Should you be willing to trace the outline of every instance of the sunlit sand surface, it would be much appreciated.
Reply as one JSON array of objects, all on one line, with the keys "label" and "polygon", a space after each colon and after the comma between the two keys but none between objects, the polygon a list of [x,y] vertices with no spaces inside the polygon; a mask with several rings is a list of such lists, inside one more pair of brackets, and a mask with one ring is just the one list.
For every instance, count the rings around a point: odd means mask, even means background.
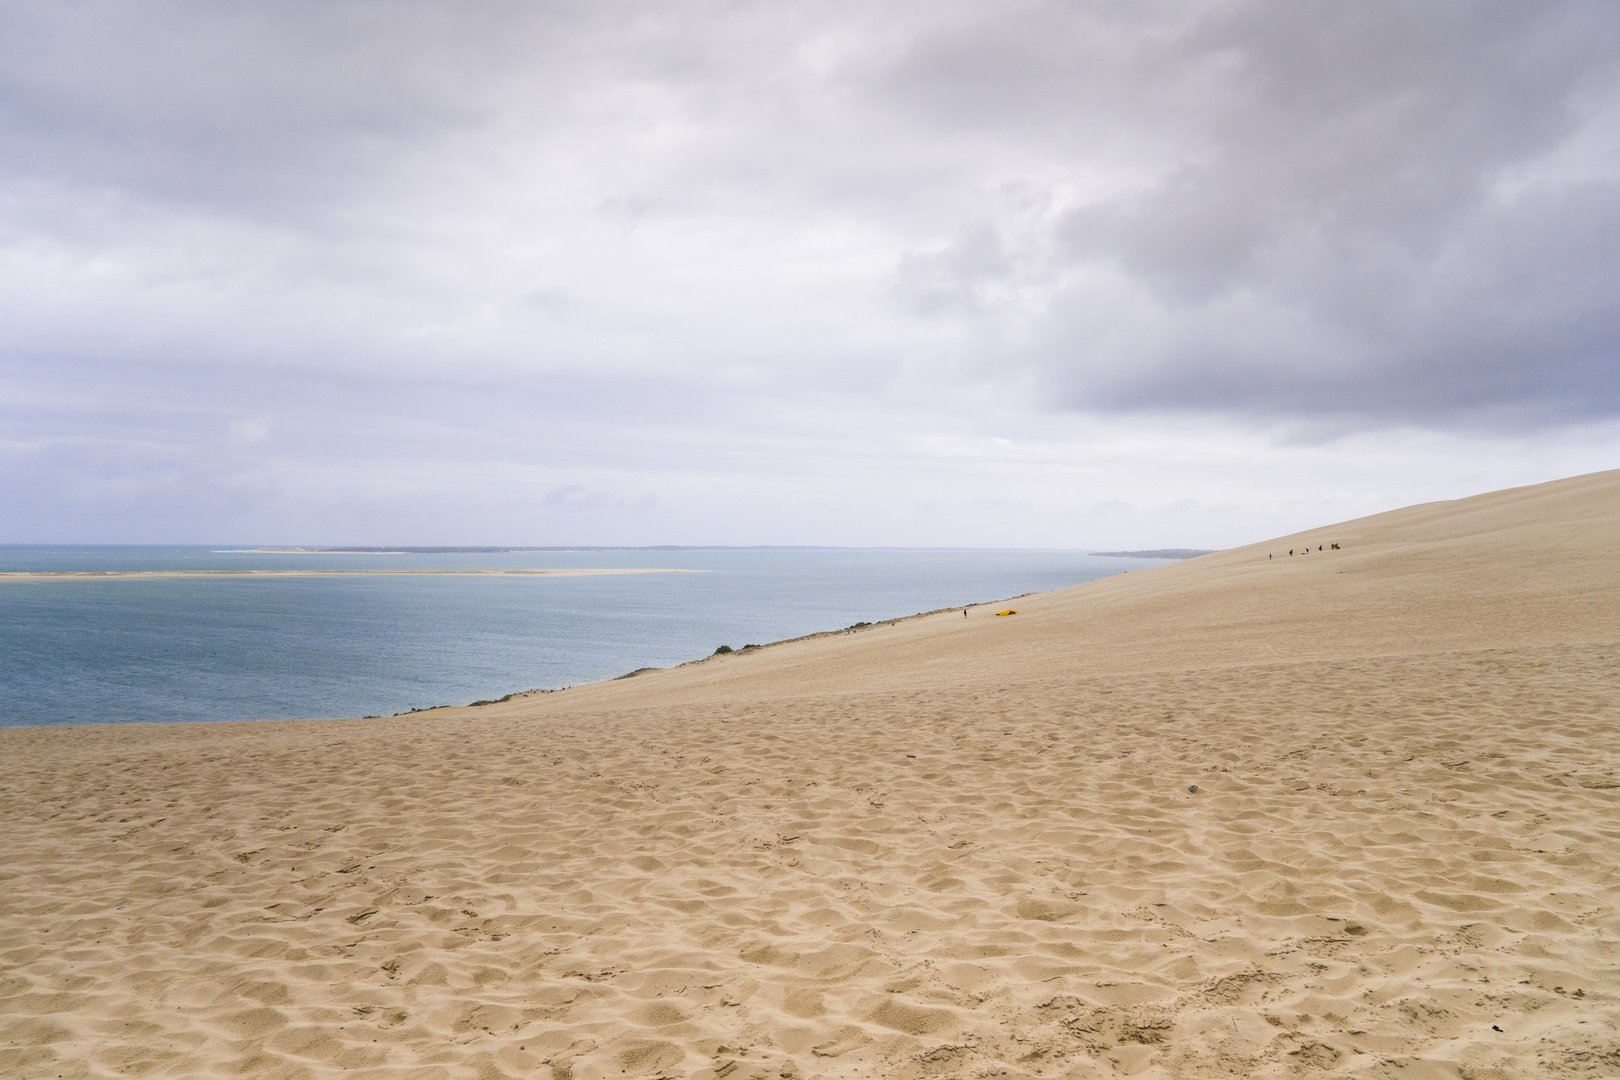
[{"label": "sunlit sand surface", "polygon": [[391,720],[0,730],[0,1073],[7,1076],[716,1077],[1577,1077],[1620,1075],[1620,472],[1379,516],[1060,591],[996,605],[767,648],[610,683]]}]

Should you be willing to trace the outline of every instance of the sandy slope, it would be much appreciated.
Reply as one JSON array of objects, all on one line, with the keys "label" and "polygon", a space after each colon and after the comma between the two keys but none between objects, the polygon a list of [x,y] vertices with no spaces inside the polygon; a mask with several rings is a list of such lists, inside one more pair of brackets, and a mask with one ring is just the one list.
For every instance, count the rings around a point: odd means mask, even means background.
[{"label": "sandy slope", "polygon": [[1371,518],[1018,601],[1018,617],[939,615],[500,705],[392,720],[0,731],[0,1072],[8,1076],[191,1075],[435,1077],[1248,1076],[1530,1077],[1620,1074],[1620,473],[1608,473]]}]

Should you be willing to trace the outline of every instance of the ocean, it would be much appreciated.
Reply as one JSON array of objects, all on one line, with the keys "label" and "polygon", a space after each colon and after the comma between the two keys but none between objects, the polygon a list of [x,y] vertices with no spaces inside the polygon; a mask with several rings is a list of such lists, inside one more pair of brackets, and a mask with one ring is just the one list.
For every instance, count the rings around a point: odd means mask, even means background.
[{"label": "ocean", "polygon": [[630,549],[514,552],[278,553],[206,547],[0,546],[0,571],[329,569],[682,568],[701,573],[560,577],[462,576],[335,576],[26,580],[0,580],[0,726],[377,716],[610,678],[640,667],[665,667],[711,654],[722,644],[735,648],[927,611],[1054,589],[1153,564],[1144,560],[1055,551],[839,549]]}]

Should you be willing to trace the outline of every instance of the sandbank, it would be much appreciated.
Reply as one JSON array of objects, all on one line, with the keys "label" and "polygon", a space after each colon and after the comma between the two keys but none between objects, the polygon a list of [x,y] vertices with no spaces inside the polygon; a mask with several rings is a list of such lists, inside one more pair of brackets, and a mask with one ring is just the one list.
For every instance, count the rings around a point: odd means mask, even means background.
[{"label": "sandbank", "polygon": [[85,571],[0,571],[0,580],[51,580],[201,578],[422,575],[427,576],[469,575],[478,576],[589,576],[670,573],[703,573],[707,571],[672,568],[479,568],[475,569],[259,569],[225,570]]}]

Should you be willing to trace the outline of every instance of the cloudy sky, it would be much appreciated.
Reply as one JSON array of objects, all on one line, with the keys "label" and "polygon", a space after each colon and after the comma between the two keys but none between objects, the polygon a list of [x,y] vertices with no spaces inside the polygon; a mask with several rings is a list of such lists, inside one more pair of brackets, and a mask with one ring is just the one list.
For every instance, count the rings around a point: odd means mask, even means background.
[{"label": "cloudy sky", "polygon": [[197,3],[0,0],[0,542],[581,543],[774,543],[1093,547],[1233,544],[1368,512],[1620,465],[1620,4],[1593,2],[1202,0],[691,2],[680,0]]}]

